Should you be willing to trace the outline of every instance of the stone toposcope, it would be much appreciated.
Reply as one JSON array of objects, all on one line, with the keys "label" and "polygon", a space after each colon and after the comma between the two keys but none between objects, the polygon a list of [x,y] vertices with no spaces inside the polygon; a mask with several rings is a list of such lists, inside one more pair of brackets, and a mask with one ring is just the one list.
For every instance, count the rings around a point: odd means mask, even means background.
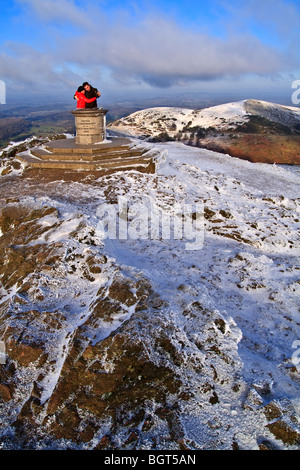
[{"label": "stone toposcope", "polygon": [[106,115],[108,110],[100,108],[93,108],[91,109],[77,109],[71,112],[75,117],[75,124],[76,130],[75,143],[84,145],[100,143],[106,139]]},{"label": "stone toposcope", "polygon": [[53,140],[16,155],[19,160],[32,168],[97,172],[99,174],[105,174],[118,171],[135,170],[144,173],[156,173],[157,160],[160,156],[148,144],[134,143],[129,137],[106,136],[106,115],[108,110],[100,108],[93,108],[91,109],[77,109],[71,112],[75,117],[76,132],[75,137],[56,140]]}]

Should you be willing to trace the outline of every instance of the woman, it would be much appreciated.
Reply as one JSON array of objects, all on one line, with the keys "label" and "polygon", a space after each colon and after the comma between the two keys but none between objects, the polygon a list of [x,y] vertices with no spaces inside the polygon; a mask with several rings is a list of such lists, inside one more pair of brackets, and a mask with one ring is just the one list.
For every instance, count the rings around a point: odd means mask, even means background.
[{"label": "woman", "polygon": [[85,108],[85,104],[87,103],[91,103],[96,100],[96,97],[94,97],[90,99],[86,98],[85,93],[85,88],[84,90],[83,86],[79,86],[77,91],[75,93],[75,97],[77,101],[77,108],[81,109]]}]

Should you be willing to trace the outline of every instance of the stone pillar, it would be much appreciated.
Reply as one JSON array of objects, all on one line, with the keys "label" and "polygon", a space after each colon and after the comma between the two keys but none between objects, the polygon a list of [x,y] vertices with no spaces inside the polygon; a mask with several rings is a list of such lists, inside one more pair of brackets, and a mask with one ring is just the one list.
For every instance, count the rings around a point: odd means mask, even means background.
[{"label": "stone pillar", "polygon": [[108,110],[100,108],[101,109],[95,108],[85,109],[77,109],[71,112],[75,117],[76,134],[75,139],[76,144],[86,145],[93,144],[101,142],[106,139],[106,115]]}]

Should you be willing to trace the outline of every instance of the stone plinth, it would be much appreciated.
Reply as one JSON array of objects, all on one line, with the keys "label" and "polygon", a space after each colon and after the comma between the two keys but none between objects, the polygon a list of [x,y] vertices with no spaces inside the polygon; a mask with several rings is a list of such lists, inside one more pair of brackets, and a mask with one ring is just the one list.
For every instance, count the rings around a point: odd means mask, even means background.
[{"label": "stone plinth", "polygon": [[16,156],[19,160],[32,168],[77,171],[90,171],[100,175],[109,174],[120,171],[134,170],[144,173],[155,173],[156,169],[157,156],[155,151],[146,147],[134,144],[129,138],[123,137],[110,137],[106,140],[106,116],[107,110],[100,108],[94,108],[90,109],[77,109],[71,112],[75,116],[76,134],[75,138],[71,138],[55,140],[43,145],[32,148],[28,151],[20,152]]},{"label": "stone plinth", "polygon": [[146,173],[155,173],[157,156],[155,151],[146,147],[135,145],[129,138],[111,137],[109,139],[98,143],[88,145],[76,143],[74,138],[54,140],[44,145],[31,148],[30,152],[26,151],[18,153],[16,156],[19,160],[33,168],[42,169],[46,169],[86,171],[97,172],[97,174],[109,174],[118,171],[134,170]]},{"label": "stone plinth", "polygon": [[106,115],[108,110],[100,108],[93,108],[89,109],[77,109],[71,112],[75,117],[76,134],[75,139],[75,143],[81,145],[86,145],[99,143],[106,139]]}]

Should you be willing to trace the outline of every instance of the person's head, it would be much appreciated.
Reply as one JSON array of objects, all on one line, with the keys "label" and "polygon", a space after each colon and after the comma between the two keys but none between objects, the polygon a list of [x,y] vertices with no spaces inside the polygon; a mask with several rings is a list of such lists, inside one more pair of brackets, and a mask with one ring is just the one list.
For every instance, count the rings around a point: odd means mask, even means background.
[{"label": "person's head", "polygon": [[83,86],[83,87],[86,91],[90,91],[91,87],[91,86],[88,82],[84,82],[82,86]]},{"label": "person's head", "polygon": [[85,94],[85,90],[83,86],[79,86],[77,90],[79,92],[83,94]]}]

